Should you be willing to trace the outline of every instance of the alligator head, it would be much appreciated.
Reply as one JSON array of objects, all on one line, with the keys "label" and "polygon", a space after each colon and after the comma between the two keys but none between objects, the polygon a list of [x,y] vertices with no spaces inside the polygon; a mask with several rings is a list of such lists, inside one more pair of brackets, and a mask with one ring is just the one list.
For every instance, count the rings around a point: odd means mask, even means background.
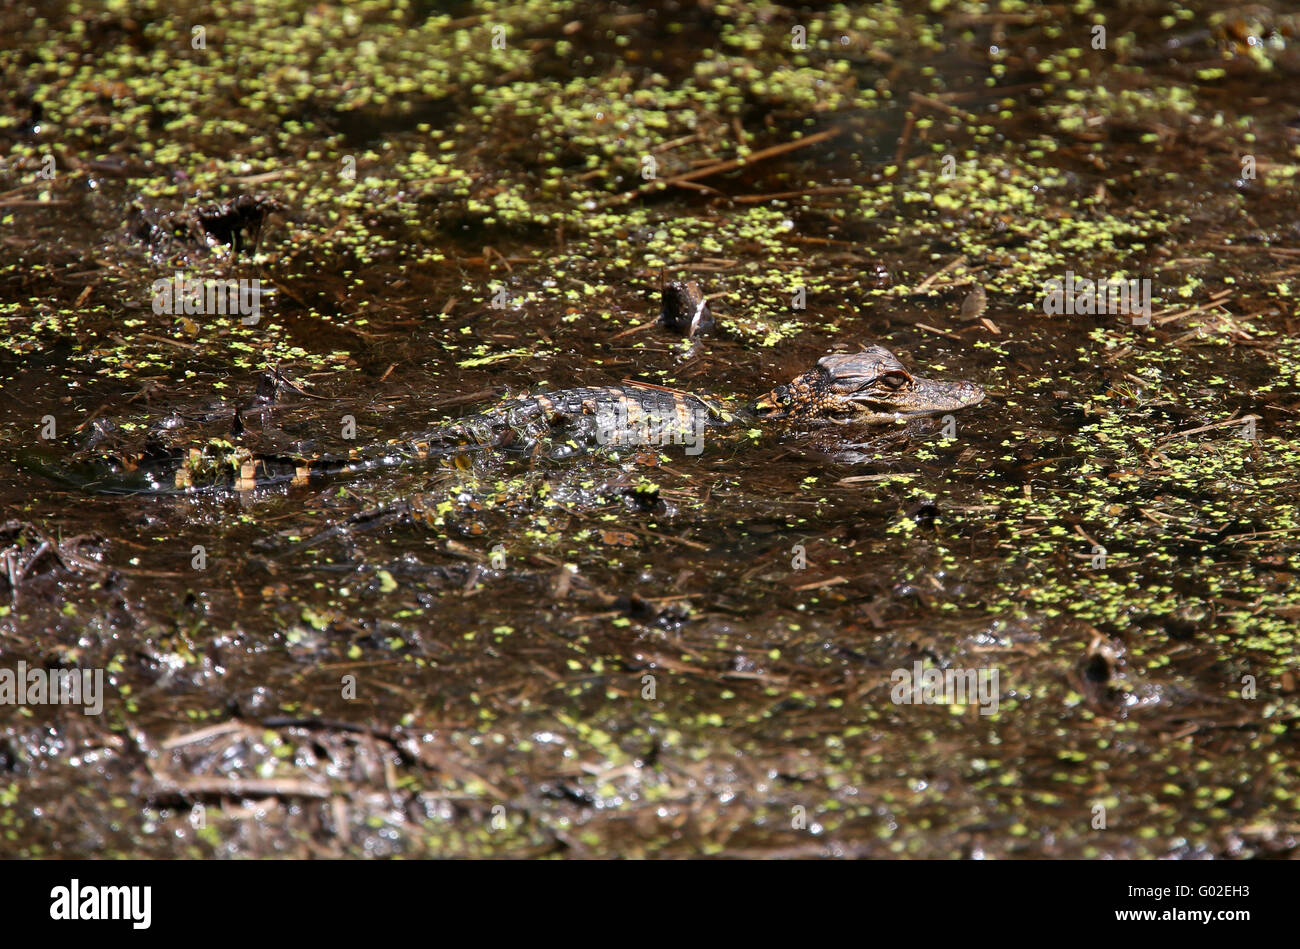
[{"label": "alligator head", "polygon": [[880,346],[870,346],[858,353],[826,356],[810,371],[802,374],[786,385],[778,386],[755,403],[754,410],[762,418],[805,422],[819,420],[884,422],[906,417],[936,415],[974,406],[983,400],[984,392],[978,385],[962,381],[942,381],[917,377],[908,372],[894,354]]}]

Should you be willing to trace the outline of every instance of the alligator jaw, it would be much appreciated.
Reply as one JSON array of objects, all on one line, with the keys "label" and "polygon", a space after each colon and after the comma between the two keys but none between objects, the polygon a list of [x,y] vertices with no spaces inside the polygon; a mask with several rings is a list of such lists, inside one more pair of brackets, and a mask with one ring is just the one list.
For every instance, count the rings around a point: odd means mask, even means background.
[{"label": "alligator jaw", "polygon": [[867,392],[861,396],[849,395],[843,398],[853,412],[853,419],[860,421],[883,422],[901,418],[940,415],[975,406],[984,400],[985,394],[981,387],[973,383],[962,381],[948,382],[911,376],[911,387],[896,393],[883,393]]}]

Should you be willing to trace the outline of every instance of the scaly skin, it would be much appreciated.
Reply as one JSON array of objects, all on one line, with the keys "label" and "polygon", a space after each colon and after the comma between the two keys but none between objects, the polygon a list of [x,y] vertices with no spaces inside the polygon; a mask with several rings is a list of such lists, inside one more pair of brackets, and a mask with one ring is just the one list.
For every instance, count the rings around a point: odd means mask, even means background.
[{"label": "scaly skin", "polygon": [[890,350],[872,345],[859,353],[824,356],[814,369],[801,375],[787,385],[779,386],[758,400],[754,408],[762,419],[783,419],[803,423],[824,420],[882,423],[902,418],[945,414],[980,404],[985,394],[978,385],[963,381],[948,382],[912,376]]},{"label": "scaly skin", "polygon": [[[240,491],[286,483],[305,484],[327,477],[347,476],[374,469],[488,450],[531,454],[547,444],[549,457],[562,458],[594,448],[678,444],[689,454],[699,454],[706,431],[723,428],[751,411],[729,407],[694,394],[642,383],[622,386],[584,387],[512,398],[486,411],[442,424],[423,434],[374,445],[345,456],[296,456],[233,450],[218,458],[193,449],[188,456],[155,458],[109,471],[103,466],[90,466],[89,476],[75,476],[67,470],[40,463],[47,472],[97,493],[173,493],[226,488]],[[985,397],[981,388],[969,382],[945,382],[912,376],[889,350],[874,345],[858,353],[823,357],[814,368],[756,401],[751,412],[760,420],[784,420],[798,425],[853,421],[872,423],[952,412],[978,404]]]}]

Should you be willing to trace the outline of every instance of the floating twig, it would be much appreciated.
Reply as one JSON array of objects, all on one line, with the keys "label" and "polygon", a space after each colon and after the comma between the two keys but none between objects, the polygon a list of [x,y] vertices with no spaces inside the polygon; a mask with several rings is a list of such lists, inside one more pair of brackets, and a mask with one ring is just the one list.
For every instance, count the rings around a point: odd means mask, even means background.
[{"label": "floating twig", "polygon": [[842,133],[844,129],[836,127],[793,141],[780,144],[756,151],[745,157],[716,163],[666,179],[651,181],[633,190],[615,196],[605,203],[605,207],[625,203],[649,192],[683,184],[751,165],[764,160],[825,141]]}]

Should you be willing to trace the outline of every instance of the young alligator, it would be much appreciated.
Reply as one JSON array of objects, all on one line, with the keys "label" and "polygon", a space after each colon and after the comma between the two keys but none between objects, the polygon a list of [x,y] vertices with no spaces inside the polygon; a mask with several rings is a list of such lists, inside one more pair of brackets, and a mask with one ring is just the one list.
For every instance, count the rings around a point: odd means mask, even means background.
[{"label": "young alligator", "polygon": [[856,353],[822,357],[814,368],[759,398],[751,408],[729,409],[726,405],[696,394],[645,384],[575,388],[508,399],[489,410],[444,423],[422,435],[390,441],[342,456],[306,457],[235,449],[215,458],[193,449],[187,456],[152,456],[107,473],[101,463],[93,464],[91,477],[74,477],[64,468],[60,477],[97,493],[167,493],[230,488],[240,491],[283,483],[304,484],[317,479],[489,449],[528,454],[550,445],[549,457],[564,458],[593,447],[682,444],[689,455],[700,453],[707,430],[724,428],[741,418],[784,421],[798,425],[859,422],[872,423],[952,412],[978,404],[985,396],[980,386],[967,382],[946,382],[913,376],[888,349],[874,345]]}]

